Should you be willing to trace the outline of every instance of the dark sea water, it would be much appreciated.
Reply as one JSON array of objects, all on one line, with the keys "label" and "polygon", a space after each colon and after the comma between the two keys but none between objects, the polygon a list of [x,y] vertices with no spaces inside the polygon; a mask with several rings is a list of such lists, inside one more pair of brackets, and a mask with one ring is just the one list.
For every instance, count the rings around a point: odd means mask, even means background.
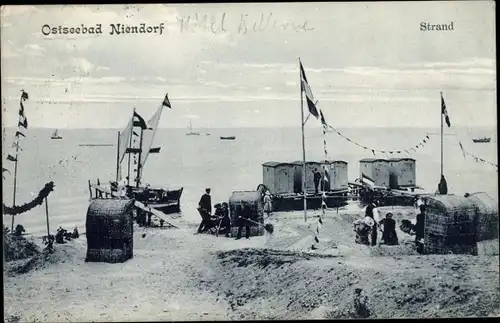
[{"label": "dark sea water", "polygon": [[[161,146],[161,153],[149,155],[143,175],[143,182],[173,188],[185,187],[181,202],[183,216],[186,221],[199,222],[196,204],[205,187],[212,187],[212,202],[228,200],[234,190],[254,190],[262,181],[262,163],[269,161],[293,161],[302,159],[301,135],[300,128],[230,128],[224,129],[195,129],[201,132],[201,136],[185,136],[185,129],[159,129],[155,139],[155,146]],[[75,224],[83,230],[89,197],[87,181],[95,182],[98,177],[104,184],[116,177],[116,142],[118,129],[97,129],[60,130],[63,140],[50,140],[53,129],[29,129],[26,138],[20,143],[23,149],[19,156],[16,204],[29,202],[48,181],[54,180],[56,187],[48,199],[52,229],[62,226],[70,230]],[[444,136],[444,172],[447,179],[450,193],[461,194],[468,192],[484,191],[496,197],[498,193],[497,168],[483,163],[477,163],[470,157],[464,159],[458,144],[460,139],[467,151],[493,163],[497,163],[497,144],[496,129],[478,128],[473,129],[453,128],[445,130],[457,136]],[[440,129],[406,128],[350,128],[340,130],[347,136],[365,146],[376,149],[399,150],[414,147],[424,139],[427,132],[438,133]],[[440,137],[432,134],[428,142],[411,155],[417,162],[417,184],[432,192],[436,191],[440,173]],[[359,159],[373,157],[372,153],[353,144],[333,133],[327,133],[328,159],[348,161],[349,181],[355,180],[359,175]],[[3,165],[11,170],[11,174],[6,173],[3,182],[3,200],[8,205],[12,205],[13,189],[13,163],[6,161],[7,147],[11,145],[15,129],[5,129],[3,145]],[[45,229],[45,208],[41,206],[16,217],[16,223],[22,223],[29,233],[42,234]],[[306,129],[306,155],[308,160],[324,159],[322,132],[319,128]],[[492,136],[492,142],[487,144],[474,144],[471,139],[478,136]],[[113,144],[113,147],[82,147],[78,144]],[[219,136],[237,136],[235,141],[222,141]],[[3,216],[4,223],[10,223],[10,216]],[[378,153],[377,157],[399,157],[395,155],[385,156]]]}]

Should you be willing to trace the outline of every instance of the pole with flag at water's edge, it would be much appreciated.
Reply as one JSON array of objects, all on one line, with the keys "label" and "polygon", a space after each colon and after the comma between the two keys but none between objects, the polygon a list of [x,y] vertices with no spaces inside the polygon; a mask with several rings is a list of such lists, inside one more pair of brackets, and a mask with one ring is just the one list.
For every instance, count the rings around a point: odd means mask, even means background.
[{"label": "pole with flag at water's edge", "polygon": [[443,99],[442,92],[440,92],[441,98],[440,116],[441,122],[441,139],[440,137],[441,143],[441,165],[440,163],[441,171],[441,176],[443,176],[444,172],[443,167],[444,163],[443,142],[443,120],[444,116],[443,113],[443,109],[442,105]]},{"label": "pole with flag at water's edge", "polygon": [[305,145],[304,124],[304,120],[303,97],[303,88],[301,70],[301,62],[299,57],[299,76],[300,88],[301,110],[301,121],[302,141],[303,163],[302,187],[303,197],[304,215],[304,219],[306,223],[307,221],[307,211],[306,188],[306,164]]},{"label": "pole with flag at water's edge", "polygon": [[120,174],[120,131],[118,131],[117,142],[117,157],[116,174],[116,181],[117,183],[120,179],[119,176],[120,178],[119,172]]}]

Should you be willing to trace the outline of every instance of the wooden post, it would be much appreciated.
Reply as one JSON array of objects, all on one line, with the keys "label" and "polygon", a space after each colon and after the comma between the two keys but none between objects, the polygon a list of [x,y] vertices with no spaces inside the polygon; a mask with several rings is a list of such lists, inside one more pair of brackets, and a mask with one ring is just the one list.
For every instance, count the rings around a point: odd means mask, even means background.
[{"label": "wooden post", "polygon": [[[19,141],[16,147],[15,168],[14,171],[14,178],[13,197],[13,207],[15,207],[17,181],[17,175],[18,161],[18,157]],[[15,216],[13,215],[12,214],[11,225],[11,231],[13,234],[14,230],[14,220]]]},{"label": "wooden post", "polygon": [[91,183],[89,179],[88,181],[88,185],[89,189],[90,199],[92,199],[92,192]]},{"label": "wooden post", "polygon": [[45,204],[46,216],[47,232],[47,237],[49,240],[50,234],[49,222],[48,205],[48,201],[46,196],[45,199]]}]

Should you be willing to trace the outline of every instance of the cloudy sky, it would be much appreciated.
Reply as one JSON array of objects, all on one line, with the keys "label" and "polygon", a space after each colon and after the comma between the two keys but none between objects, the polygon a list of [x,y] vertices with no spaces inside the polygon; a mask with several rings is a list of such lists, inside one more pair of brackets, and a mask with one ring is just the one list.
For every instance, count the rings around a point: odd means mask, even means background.
[{"label": "cloudy sky", "polygon": [[[378,3],[329,3],[160,5],[50,6],[8,6],[1,9],[2,119],[4,126],[16,125],[20,90],[24,89],[31,96],[26,105],[30,127],[85,128],[124,126],[134,106],[147,117],[151,115],[168,91],[173,108],[165,113],[161,122],[162,127],[185,127],[191,118],[195,127],[300,126],[300,103],[298,57],[302,60],[311,87],[330,124],[339,127],[362,126],[439,126],[440,91],[443,91],[453,125],[496,126],[496,91],[494,2]],[[43,35],[43,25],[77,27],[101,24],[103,33],[98,35]],[[162,34],[134,34],[110,35],[110,24],[140,25],[152,26],[165,25]],[[453,31],[420,31],[421,22],[435,24],[453,24]],[[254,21],[259,25],[262,18],[261,30],[252,31]]]}]

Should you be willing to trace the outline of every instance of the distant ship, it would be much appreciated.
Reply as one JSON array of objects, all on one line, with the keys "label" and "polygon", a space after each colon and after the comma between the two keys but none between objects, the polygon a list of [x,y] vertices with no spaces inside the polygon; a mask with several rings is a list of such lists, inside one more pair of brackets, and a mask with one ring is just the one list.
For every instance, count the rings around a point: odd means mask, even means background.
[{"label": "distant ship", "polygon": [[190,135],[194,135],[198,136],[201,134],[198,132],[193,132],[192,129],[192,124],[190,120],[189,131],[189,132],[185,134],[189,136]]},{"label": "distant ship", "polygon": [[220,139],[223,140],[235,140],[235,136],[221,136]]},{"label": "distant ship", "polygon": [[55,129],[55,130],[52,135],[51,138],[52,139],[62,139],[62,138],[58,133],[58,129]]},{"label": "distant ship", "polygon": [[491,139],[490,137],[481,137],[483,138],[479,138],[473,139],[474,144],[475,143],[489,143]]}]

